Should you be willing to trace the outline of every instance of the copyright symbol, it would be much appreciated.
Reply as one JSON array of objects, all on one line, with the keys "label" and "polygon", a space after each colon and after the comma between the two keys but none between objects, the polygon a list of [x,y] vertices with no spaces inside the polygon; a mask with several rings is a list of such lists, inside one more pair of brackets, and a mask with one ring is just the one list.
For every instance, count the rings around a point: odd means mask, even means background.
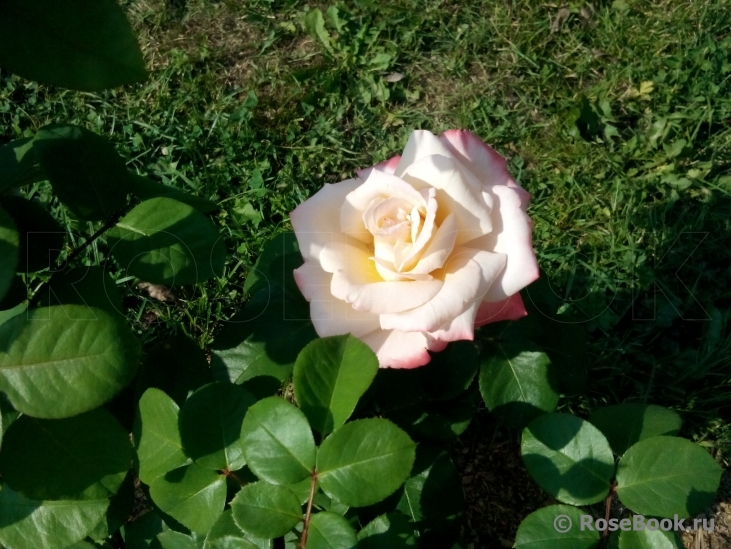
[{"label": "copyright symbol", "polygon": [[554,527],[557,532],[561,533],[565,533],[569,531],[572,526],[572,522],[570,518],[566,515],[558,515],[554,521]]}]

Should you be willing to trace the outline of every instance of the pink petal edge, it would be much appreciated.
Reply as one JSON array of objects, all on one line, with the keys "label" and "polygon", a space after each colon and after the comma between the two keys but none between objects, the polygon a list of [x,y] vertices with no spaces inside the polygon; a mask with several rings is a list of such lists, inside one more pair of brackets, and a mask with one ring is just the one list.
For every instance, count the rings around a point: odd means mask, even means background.
[{"label": "pink petal edge", "polygon": [[446,130],[439,138],[452,154],[469,169],[476,166],[476,170],[472,169],[473,173],[485,183],[481,175],[487,175],[491,180],[487,185],[498,185],[517,186],[517,183],[513,180],[508,171],[506,159],[491,147],[483,142],[478,136],[467,130],[455,130]]},{"label": "pink petal edge", "polygon": [[420,353],[409,358],[404,360],[396,361],[389,365],[383,366],[382,364],[380,367],[388,368],[401,369],[414,369],[423,366],[427,364],[431,361],[431,357],[425,349],[424,352],[425,354]]},{"label": "pink petal edge", "polygon": [[475,327],[504,320],[517,320],[528,315],[522,299],[519,293],[516,293],[504,300],[492,303],[484,302],[479,307],[475,320]]},{"label": "pink petal edge", "polygon": [[368,168],[357,170],[356,171],[359,178],[364,180],[367,179],[370,174],[373,170],[384,172],[388,174],[393,175],[399,162],[401,158],[399,154],[387,160]]}]

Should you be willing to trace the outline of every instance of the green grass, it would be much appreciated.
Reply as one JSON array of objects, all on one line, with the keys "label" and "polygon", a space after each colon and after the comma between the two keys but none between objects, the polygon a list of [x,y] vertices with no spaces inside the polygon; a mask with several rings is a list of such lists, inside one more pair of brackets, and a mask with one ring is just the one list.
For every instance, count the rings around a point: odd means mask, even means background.
[{"label": "green grass", "polygon": [[[534,242],[544,275],[551,278],[568,311],[584,321],[592,344],[589,394],[564,404],[581,415],[594,405],[631,399],[666,405],[681,411],[686,420],[685,434],[720,447],[731,446],[727,417],[731,400],[731,114],[731,4],[730,0],[574,2],[558,21],[559,5],[526,1],[389,0],[348,2],[325,14],[325,33],[310,35],[305,27],[306,3],[253,0],[223,2],[134,0],[124,2],[152,72],[146,84],[97,95],[48,89],[5,74],[0,75],[0,143],[32,133],[45,124],[59,120],[81,124],[113,140],[133,170],[219,202],[224,209],[217,219],[231,252],[224,277],[194,290],[181,290],[182,303],[172,306],[157,304],[130,286],[125,300],[145,341],[153,341],[171,330],[184,330],[204,346],[210,344],[220,323],[244,303],[243,280],[266,240],[289,227],[287,213],[324,184],[348,178],[355,170],[399,153],[412,129],[469,128],[507,157],[513,174],[533,195]],[[93,230],[67,217],[42,183],[28,191],[47,203],[74,234]],[[165,323],[142,324],[152,308]],[[89,251],[102,259],[106,251],[102,243]],[[395,72],[404,76],[395,83],[383,79]],[[324,14],[331,4],[316,3]]]}]

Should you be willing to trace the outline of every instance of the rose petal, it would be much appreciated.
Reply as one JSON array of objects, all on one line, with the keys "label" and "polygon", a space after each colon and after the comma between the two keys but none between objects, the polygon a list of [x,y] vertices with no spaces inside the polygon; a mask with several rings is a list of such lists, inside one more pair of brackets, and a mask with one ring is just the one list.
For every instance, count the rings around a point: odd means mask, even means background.
[{"label": "rose petal", "polygon": [[379,330],[366,335],[360,338],[375,352],[379,360],[380,367],[402,368],[411,369],[427,364],[431,359],[427,349],[430,343],[426,335],[418,332],[406,333],[393,330],[387,331]]},{"label": "rose petal", "polygon": [[473,340],[475,324],[474,320],[481,304],[476,302],[470,304],[462,313],[453,319],[444,323],[439,329],[429,334],[435,339],[441,341],[448,342],[460,340]]},{"label": "rose petal", "polygon": [[423,222],[416,239],[410,244],[404,246],[400,253],[395,256],[395,266],[399,271],[410,270],[414,266],[424,249],[431,241],[433,236],[435,236],[434,231],[438,207],[436,196],[436,189],[430,187],[427,192],[421,193],[427,196],[427,202],[426,213]]},{"label": "rose petal", "polygon": [[371,260],[368,251],[363,243],[354,239],[346,237],[347,241],[325,244],[320,254],[320,263],[323,270],[333,273],[331,284],[331,292],[337,298],[352,304],[356,310],[374,313],[388,313],[404,311],[421,305],[437,294],[443,282],[439,279],[411,281],[384,281],[377,269],[375,262]]},{"label": "rose petal", "polygon": [[[521,204],[521,208],[526,211],[531,199],[531,194],[520,186],[516,184],[509,184],[508,186],[515,189],[519,196]],[[532,220],[531,225],[532,227]]]},{"label": "rose petal", "polygon": [[537,279],[539,275],[538,264],[532,247],[531,220],[526,214],[522,195],[525,191],[521,188],[496,185],[488,190],[494,196],[495,209],[497,214],[493,216],[494,224],[493,232],[468,243],[472,247],[507,254],[507,262],[505,270],[498,279],[490,288],[485,298],[487,302],[498,302],[508,298]]},{"label": "rose petal", "polygon": [[[411,221],[411,241],[414,242],[416,241],[422,229],[422,218],[419,211],[417,207],[414,207],[410,213]],[[427,206],[427,216],[428,214],[429,204]]]},{"label": "rose petal", "polygon": [[352,272],[347,274],[342,271],[338,271],[333,274],[331,289],[334,296],[349,303],[357,310],[379,314],[401,312],[418,307],[426,303],[439,293],[444,281],[435,278],[431,280],[385,281],[370,283],[365,283]]},{"label": "rose petal", "polygon": [[377,198],[373,200],[362,216],[364,224],[368,230],[374,237],[387,239],[393,242],[400,240],[405,240],[411,233],[411,222],[406,218],[405,214],[399,215],[400,210],[401,211],[410,213],[413,209],[418,211],[418,207],[413,206],[400,198],[394,197],[389,198]]},{"label": "rose petal", "polygon": [[373,262],[370,258],[371,253],[364,243],[360,241],[341,234],[321,246],[319,257],[319,265],[327,272],[346,271],[355,275],[365,283],[376,282],[381,280],[374,268]]},{"label": "rose petal", "polygon": [[[338,206],[340,212],[339,225],[341,232],[370,244],[372,240],[372,235],[367,229],[363,220],[363,214],[375,199],[401,198],[412,206],[418,206],[422,211],[426,212],[426,200],[419,192],[410,185],[397,177],[374,169],[366,180],[355,186],[344,198]],[[322,210],[318,213],[321,217],[327,210]]]},{"label": "rose petal", "polygon": [[384,261],[378,258],[373,258],[376,263],[376,267],[379,274],[387,281],[416,280],[431,280],[434,278],[429,274],[423,274],[408,272],[398,272],[393,269]]},{"label": "rose petal", "polygon": [[515,184],[507,169],[507,162],[499,153],[484,143],[481,139],[471,132],[464,130],[448,130],[439,137],[440,142],[447,148],[454,157],[458,160],[486,186]]},{"label": "rose petal", "polygon": [[320,337],[351,333],[357,338],[380,329],[378,315],[356,311],[349,304],[335,298],[330,291],[331,275],[312,262],[306,262],[294,272],[294,278],[305,299],[310,302],[310,315],[316,331]]},{"label": "rose petal", "polygon": [[443,267],[445,262],[454,249],[457,233],[457,227],[454,214],[450,214],[443,222],[417,262],[415,266],[404,274],[426,274]]},{"label": "rose petal", "polygon": [[346,199],[344,198],[361,184],[356,178],[335,184],[327,184],[318,192],[300,205],[289,214],[296,236],[301,254],[305,260],[317,260],[325,242],[342,241],[344,238],[337,215],[322,215],[322,211],[327,212],[337,211]]},{"label": "rose petal", "polygon": [[399,154],[387,160],[366,169],[356,170],[358,177],[363,180],[367,179],[370,174],[373,170],[377,170],[389,174],[393,174],[399,162],[401,157]]},{"label": "rose petal", "polygon": [[475,326],[478,327],[490,323],[506,320],[517,320],[528,315],[520,294],[517,293],[502,301],[496,302],[482,302],[477,312],[474,322]]},{"label": "rose petal", "polygon": [[447,346],[449,342],[439,340],[434,338],[429,334],[427,332],[428,348],[429,350],[435,352],[440,352],[444,350]]},{"label": "rose petal", "polygon": [[305,261],[303,265],[293,271],[294,280],[303,296],[309,302],[319,299],[323,299],[323,286],[332,299],[332,294],[329,293],[331,275],[323,270],[315,262]]},{"label": "rose petal", "polygon": [[460,315],[474,302],[481,303],[489,287],[504,269],[506,257],[502,254],[467,248],[460,248],[455,251],[445,266],[444,284],[434,298],[420,306],[399,314],[381,314],[380,319],[382,329],[394,329],[406,332],[432,332],[440,329],[443,324]]},{"label": "rose petal", "polygon": [[435,155],[421,159],[407,168],[402,178],[419,190],[426,187],[433,187],[437,189],[437,201],[438,207],[436,219],[440,225],[449,213],[455,213],[458,232],[455,243],[459,245],[489,233],[492,229],[491,211],[482,195],[483,189],[479,181],[454,160],[443,156]]},{"label": "rose petal", "polygon": [[448,148],[432,133],[426,130],[415,130],[411,134],[408,140],[398,165],[394,173],[397,176],[401,177],[409,167],[423,158],[434,155],[440,155],[451,159],[453,157]]}]

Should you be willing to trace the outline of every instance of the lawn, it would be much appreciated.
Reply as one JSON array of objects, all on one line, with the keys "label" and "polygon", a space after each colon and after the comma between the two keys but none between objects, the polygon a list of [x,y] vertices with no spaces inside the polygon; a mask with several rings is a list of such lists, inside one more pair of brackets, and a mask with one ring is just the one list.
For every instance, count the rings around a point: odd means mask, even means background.
[{"label": "lawn", "polygon": [[[96,95],[52,89],[0,72],[0,144],[31,134],[48,123],[62,121],[82,125],[112,140],[133,171],[217,202],[223,208],[216,218],[229,252],[224,276],[194,289],[174,289],[179,300],[163,304],[121,278],[130,317],[145,344],[151,345],[174,332],[189,334],[205,349],[210,346],[221,324],[238,311],[247,299],[242,283],[265,243],[275,234],[292,229],[287,214],[322,186],[351,177],[354,171],[399,153],[412,129],[470,129],[506,157],[514,178],[532,194],[533,240],[543,275],[563,304],[562,309],[588,331],[589,386],[585,394],[561,399],[561,408],[584,417],[597,405],[629,401],[659,404],[679,411],[685,420],[682,434],[704,445],[726,466],[731,444],[731,80],[731,0],[680,0],[549,3],[512,0],[361,0],[338,4],[280,1],[129,0],[122,3],[138,35],[151,76],[145,83]],[[484,410],[454,447],[470,505],[466,538],[490,548],[512,538],[521,518],[547,501],[520,470],[519,432],[496,426]],[[95,229],[65,214],[46,183],[36,183],[25,194],[39,199],[64,223],[72,240]],[[103,243],[95,244],[85,252],[96,262],[108,252]],[[308,10],[317,6],[325,16],[321,21]]]}]

